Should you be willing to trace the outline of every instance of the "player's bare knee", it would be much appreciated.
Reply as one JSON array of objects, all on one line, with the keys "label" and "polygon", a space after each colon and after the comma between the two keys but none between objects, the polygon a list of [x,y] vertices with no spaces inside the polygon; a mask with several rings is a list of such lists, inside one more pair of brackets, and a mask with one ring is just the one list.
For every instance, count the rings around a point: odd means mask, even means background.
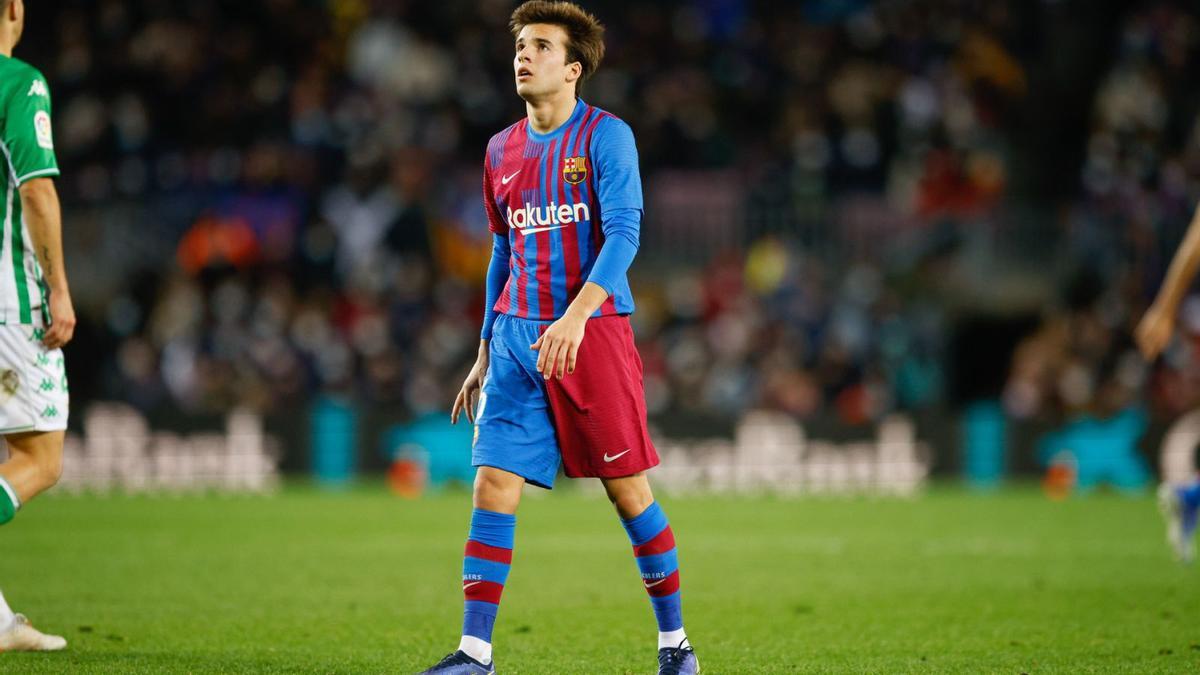
[{"label": "player's bare knee", "polygon": [[605,482],[606,493],[611,503],[618,506],[628,501],[631,494],[627,487],[620,486]]},{"label": "player's bare knee", "polygon": [[628,493],[622,495],[613,501],[619,513],[624,517],[634,517],[645,511],[653,502],[653,498],[647,495],[640,493]]},{"label": "player's bare knee", "polygon": [[61,451],[44,453],[37,461],[39,476],[43,485],[43,489],[47,489],[57,484],[61,477],[63,469],[63,461]]},{"label": "player's bare knee", "polygon": [[63,472],[63,457],[62,432],[36,432],[28,434],[6,438],[13,461],[21,462],[30,469],[29,477],[33,483],[34,492],[39,493],[57,484]]},{"label": "player's bare knee", "polygon": [[481,469],[476,476],[473,493],[473,500],[476,507],[494,511],[506,512],[514,512],[519,501],[523,480],[516,476],[507,472],[491,471]]},{"label": "player's bare knee", "polygon": [[633,517],[643,512],[655,500],[646,480],[631,480],[621,479],[619,480],[605,481],[605,486],[608,497],[622,517]]},{"label": "player's bare knee", "polygon": [[476,484],[473,497],[474,506],[477,508],[504,513],[514,513],[519,500],[519,490],[514,490],[488,482]]}]

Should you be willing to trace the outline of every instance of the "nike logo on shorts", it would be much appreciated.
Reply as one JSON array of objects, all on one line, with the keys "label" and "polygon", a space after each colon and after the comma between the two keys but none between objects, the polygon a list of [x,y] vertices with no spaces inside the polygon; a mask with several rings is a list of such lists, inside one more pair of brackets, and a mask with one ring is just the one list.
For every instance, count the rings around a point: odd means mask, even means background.
[{"label": "nike logo on shorts", "polygon": [[626,450],[611,456],[606,452],[603,457],[604,462],[608,463],[612,462],[631,451],[631,449],[626,449]]}]

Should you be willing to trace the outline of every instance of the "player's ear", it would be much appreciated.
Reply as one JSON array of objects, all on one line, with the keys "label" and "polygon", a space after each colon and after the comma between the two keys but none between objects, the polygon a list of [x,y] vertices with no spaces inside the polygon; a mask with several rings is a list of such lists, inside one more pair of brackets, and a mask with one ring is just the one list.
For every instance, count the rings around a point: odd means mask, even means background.
[{"label": "player's ear", "polygon": [[572,83],[578,81],[582,74],[582,64],[577,61],[568,64],[567,81],[568,83]]}]

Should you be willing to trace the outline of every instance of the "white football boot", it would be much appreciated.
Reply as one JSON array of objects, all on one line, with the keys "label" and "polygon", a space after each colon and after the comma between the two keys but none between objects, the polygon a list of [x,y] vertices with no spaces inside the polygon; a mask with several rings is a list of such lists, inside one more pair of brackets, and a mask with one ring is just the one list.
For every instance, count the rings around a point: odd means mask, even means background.
[{"label": "white football boot", "polygon": [[17,613],[12,624],[8,629],[0,633],[0,653],[12,651],[56,651],[64,649],[68,642],[62,637],[42,633],[33,627],[24,615]]},{"label": "white football boot", "polygon": [[1188,509],[1175,486],[1163,483],[1159,488],[1158,493],[1159,508],[1167,524],[1167,539],[1170,546],[1177,559],[1185,563],[1190,563],[1195,559],[1194,535],[1196,524],[1196,516],[1195,509]]}]

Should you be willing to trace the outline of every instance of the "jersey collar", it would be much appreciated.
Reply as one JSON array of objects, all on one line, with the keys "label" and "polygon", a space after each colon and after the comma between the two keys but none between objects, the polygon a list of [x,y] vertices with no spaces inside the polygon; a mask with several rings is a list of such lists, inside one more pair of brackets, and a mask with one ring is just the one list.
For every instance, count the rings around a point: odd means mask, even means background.
[{"label": "jersey collar", "polygon": [[545,133],[538,133],[533,130],[531,126],[527,125],[526,129],[528,137],[532,140],[539,142],[548,142],[556,139],[562,135],[571,125],[581,117],[588,106],[581,98],[576,100],[576,105],[572,113],[566,121],[552,131]]}]

